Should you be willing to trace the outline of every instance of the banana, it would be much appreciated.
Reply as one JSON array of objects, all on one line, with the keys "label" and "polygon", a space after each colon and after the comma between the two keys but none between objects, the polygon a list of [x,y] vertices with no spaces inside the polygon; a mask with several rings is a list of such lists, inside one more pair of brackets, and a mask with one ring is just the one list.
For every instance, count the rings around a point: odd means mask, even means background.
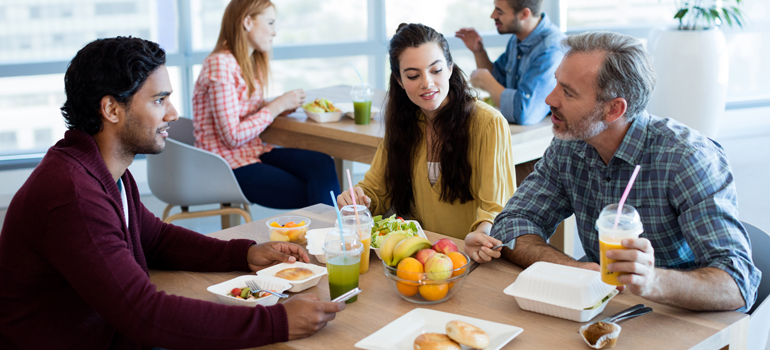
[{"label": "banana", "polygon": [[393,251],[392,259],[390,262],[389,266],[396,266],[403,259],[411,256],[420,250],[432,247],[431,242],[426,239],[418,236],[414,236],[405,239],[399,242],[395,247]]},{"label": "banana", "polygon": [[392,266],[390,262],[393,257],[393,253],[395,248],[398,243],[406,238],[406,234],[393,234],[389,236],[382,244],[379,251],[382,259],[387,265]]}]

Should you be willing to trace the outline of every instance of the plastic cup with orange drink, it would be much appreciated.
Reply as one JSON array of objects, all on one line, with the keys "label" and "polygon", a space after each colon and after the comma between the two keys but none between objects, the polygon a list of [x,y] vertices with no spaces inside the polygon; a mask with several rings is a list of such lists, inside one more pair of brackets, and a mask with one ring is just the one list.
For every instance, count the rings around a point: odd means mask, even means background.
[{"label": "plastic cup with orange drink", "polygon": [[618,281],[618,277],[624,273],[607,271],[608,265],[616,262],[616,260],[607,258],[606,253],[610,250],[623,250],[628,248],[623,247],[621,243],[623,239],[636,239],[643,231],[642,223],[639,215],[635,208],[629,205],[623,205],[618,222],[617,227],[615,224],[618,214],[618,204],[610,204],[602,210],[596,222],[596,226],[599,235],[600,251],[600,260],[602,281],[607,284],[619,286],[624,284]]},{"label": "plastic cup with orange drink", "polygon": [[[353,205],[344,206],[341,212],[343,213],[342,220],[342,227],[345,232],[354,232],[358,234],[360,242],[364,245],[363,252],[361,253],[360,268],[360,274],[366,273],[369,268],[371,237],[371,230],[374,224],[372,217],[368,209],[362,205],[353,206]],[[354,216],[354,211],[358,211],[358,217]]]}]

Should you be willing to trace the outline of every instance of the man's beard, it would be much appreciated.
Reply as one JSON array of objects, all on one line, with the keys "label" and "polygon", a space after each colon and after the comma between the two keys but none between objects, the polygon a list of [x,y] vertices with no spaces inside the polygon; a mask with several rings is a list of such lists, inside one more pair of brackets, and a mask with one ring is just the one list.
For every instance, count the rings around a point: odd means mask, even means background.
[{"label": "man's beard", "polygon": [[516,16],[512,23],[506,24],[504,24],[498,27],[497,30],[499,34],[516,34],[520,32],[523,26],[522,21],[518,21],[518,16]]},{"label": "man's beard", "polygon": [[124,148],[124,153],[132,156],[138,154],[158,154],[162,152],[165,144],[157,144],[156,137],[161,128],[159,128],[151,135],[146,135],[146,129],[134,115],[130,111],[126,111],[126,122],[123,129],[119,135],[122,141]]},{"label": "man's beard", "polygon": [[551,107],[551,112],[563,122],[563,130],[557,130],[556,124],[553,127],[553,132],[555,137],[561,140],[568,141],[574,141],[591,139],[607,129],[607,125],[602,122],[603,116],[603,105],[597,102],[595,109],[588,115],[582,117],[573,125],[568,124],[567,120],[553,107]]}]

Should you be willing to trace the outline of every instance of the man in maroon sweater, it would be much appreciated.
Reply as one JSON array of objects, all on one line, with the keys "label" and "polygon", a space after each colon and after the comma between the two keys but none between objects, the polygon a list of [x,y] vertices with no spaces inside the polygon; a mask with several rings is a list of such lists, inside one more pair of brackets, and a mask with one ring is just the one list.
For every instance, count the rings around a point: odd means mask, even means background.
[{"label": "man in maroon sweater", "polygon": [[43,160],[12,200],[0,236],[0,349],[76,349],[148,348],[152,346],[182,349],[245,348],[306,337],[320,329],[344,307],[344,303],[320,302],[314,294],[296,296],[282,304],[256,308],[228,306],[170,295],[157,291],[149,279],[148,268],[199,271],[253,271],[277,262],[309,261],[306,252],[299,246],[282,242],[273,242],[257,245],[251,240],[221,241],[160,221],[143,206],[133,178],[127,169],[136,154],[162,152],[169,122],[179,117],[168,99],[171,91],[163,50],[155,43],[135,38],[119,38],[96,40],[81,50],[72,61],[65,76],[66,101],[61,110],[69,129],[62,140],[50,149]]}]

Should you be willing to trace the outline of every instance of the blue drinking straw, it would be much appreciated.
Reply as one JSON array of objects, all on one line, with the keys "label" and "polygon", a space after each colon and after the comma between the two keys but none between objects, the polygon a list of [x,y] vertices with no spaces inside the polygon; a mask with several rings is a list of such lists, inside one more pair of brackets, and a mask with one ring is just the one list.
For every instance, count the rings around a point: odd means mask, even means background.
[{"label": "blue drinking straw", "polygon": [[355,66],[352,62],[349,61],[349,64],[353,67],[355,72],[356,72],[360,79],[362,87],[364,86],[364,82],[362,77],[360,73],[357,70]]},{"label": "blue drinking straw", "polygon": [[343,230],[342,225],[341,214],[336,201],[336,198],[333,191],[330,191],[330,195],[331,195],[335,210],[338,217],[339,227],[340,236],[342,245],[343,252],[343,256],[344,258],[346,252],[344,239],[343,236]]}]

